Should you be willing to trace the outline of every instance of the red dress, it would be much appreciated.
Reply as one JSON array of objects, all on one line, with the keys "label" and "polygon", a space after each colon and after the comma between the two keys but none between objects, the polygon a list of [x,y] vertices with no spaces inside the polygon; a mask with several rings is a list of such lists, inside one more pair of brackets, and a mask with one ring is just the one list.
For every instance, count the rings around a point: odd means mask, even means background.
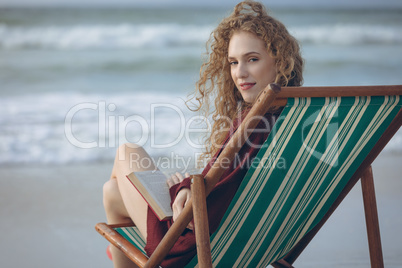
[{"label": "red dress", "polygon": [[[209,229],[211,234],[215,232],[242,180],[261,146],[267,138],[276,119],[276,115],[266,114],[264,118],[257,126],[258,131],[254,131],[241,149],[233,162],[226,171],[207,198],[207,205],[209,224]],[[161,265],[163,267],[184,267],[196,254],[196,248],[195,235],[192,230],[186,229],[182,234]],[[147,225],[147,241],[145,249],[149,257],[153,253],[157,246],[172,224],[173,220],[167,221],[159,221],[150,208],[148,208]],[[182,183],[177,184],[170,188],[170,192],[173,202],[178,192],[183,188],[190,188],[190,178],[185,178]],[[205,176],[222,150],[221,148],[210,161],[202,173]],[[226,144],[234,132],[231,130],[224,144]],[[235,122],[233,130],[240,124]]]}]

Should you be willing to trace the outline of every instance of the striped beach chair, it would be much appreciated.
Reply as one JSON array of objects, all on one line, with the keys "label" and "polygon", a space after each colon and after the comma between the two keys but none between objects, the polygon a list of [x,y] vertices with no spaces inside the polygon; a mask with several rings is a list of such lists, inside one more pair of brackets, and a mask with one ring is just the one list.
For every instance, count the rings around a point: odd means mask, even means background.
[{"label": "striped beach chair", "polygon": [[[98,224],[96,229],[140,266],[154,267],[161,262],[194,214],[197,245],[197,256],[189,263],[187,267],[265,267],[271,264],[275,267],[290,267],[347,194],[361,177],[369,244],[370,260],[373,267],[383,267],[383,262],[371,164],[402,124],[402,86],[332,87],[301,87],[283,88],[280,92],[270,85],[250,113],[250,117],[265,113],[269,106],[284,106],[283,110],[268,138],[256,157],[230,205],[217,231],[209,238],[204,197],[210,192],[222,173],[218,166],[205,176],[205,185],[202,176],[194,176],[192,203],[172,227],[151,258],[146,257],[143,248],[145,244],[136,227],[110,226],[103,223]],[[235,155],[237,149],[229,143],[222,155]],[[239,138],[235,134],[231,140]],[[244,129],[241,125],[238,132]]]}]

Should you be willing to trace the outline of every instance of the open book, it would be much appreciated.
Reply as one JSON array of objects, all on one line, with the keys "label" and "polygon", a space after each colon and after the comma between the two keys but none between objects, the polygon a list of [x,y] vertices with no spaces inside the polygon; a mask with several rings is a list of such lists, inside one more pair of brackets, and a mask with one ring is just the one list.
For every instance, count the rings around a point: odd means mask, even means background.
[{"label": "open book", "polygon": [[161,171],[157,171],[152,171],[134,172],[126,176],[136,188],[154,212],[158,219],[162,221],[170,219],[174,215],[170,206],[171,200],[168,186],[166,182],[167,178]]}]

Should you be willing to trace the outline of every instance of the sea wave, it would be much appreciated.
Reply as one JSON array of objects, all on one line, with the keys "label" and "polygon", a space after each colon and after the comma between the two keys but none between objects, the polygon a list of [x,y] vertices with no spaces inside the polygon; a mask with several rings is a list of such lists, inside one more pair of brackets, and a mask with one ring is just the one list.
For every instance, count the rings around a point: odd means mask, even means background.
[{"label": "sea wave", "polygon": [[207,26],[184,25],[174,24],[148,24],[142,25],[120,24],[118,25],[92,25],[58,26],[26,27],[10,27],[6,25],[0,25],[0,47],[7,49],[24,48],[40,48],[45,49],[76,50],[97,48],[100,49],[145,48],[149,47],[156,48],[178,46],[190,46],[196,44],[204,43],[212,29]]},{"label": "sea wave", "polygon": [[[152,156],[187,157],[195,157],[202,149],[202,133],[208,130],[206,124],[199,124],[198,115],[189,111],[181,98],[166,94],[148,92],[134,95],[124,94],[109,95],[70,93],[48,93],[44,94],[4,97],[0,99],[0,165],[6,165],[24,163],[56,164],[96,162],[103,161],[112,161],[119,144],[130,142],[141,144]],[[402,154],[402,130],[400,130],[387,146],[384,151],[398,154]]]},{"label": "sea wave", "polygon": [[[214,26],[171,24],[135,24],[101,25],[45,26],[28,27],[12,26],[0,23],[0,49],[20,49],[29,48],[71,50],[100,49],[121,49],[144,48],[157,48],[194,46],[201,46],[207,41]],[[339,24],[335,25],[329,25],[290,27],[290,32],[294,34],[302,43],[347,45],[366,44],[402,44],[402,29],[396,26],[378,25]]]},{"label": "sea wave", "polygon": [[302,27],[296,27],[290,30],[297,39],[304,43],[321,44],[352,45],[365,44],[402,44],[402,29],[396,26],[372,25],[346,24],[337,24],[335,25],[326,25]]},{"label": "sea wave", "polygon": [[181,98],[159,93],[158,94],[146,93],[131,95],[119,94],[115,96],[94,94],[88,95],[77,93],[70,94],[64,93],[46,93],[48,94],[5,97],[0,99],[0,164],[33,163],[49,163],[62,164],[74,162],[87,162],[112,160],[119,144],[130,142],[140,144],[153,155],[169,155],[173,152],[178,155],[189,156],[198,151],[197,143],[198,137],[184,132],[185,128],[195,126],[187,124],[191,115]]}]

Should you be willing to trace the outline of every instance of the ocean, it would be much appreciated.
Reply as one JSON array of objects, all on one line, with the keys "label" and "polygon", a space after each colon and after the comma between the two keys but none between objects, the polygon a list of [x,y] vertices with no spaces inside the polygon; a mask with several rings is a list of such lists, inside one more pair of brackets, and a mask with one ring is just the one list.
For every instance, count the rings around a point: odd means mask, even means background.
[{"label": "ocean", "polygon": [[[221,8],[86,8],[0,8],[0,205],[1,230],[5,230],[0,243],[0,267],[112,267],[105,253],[108,242],[92,228],[95,224],[106,220],[102,204],[102,186],[109,178],[116,149],[120,143],[131,142],[143,145],[149,153],[162,162],[156,163],[163,169],[166,163],[183,167],[200,152],[202,143],[200,137],[210,121],[201,123],[197,113],[190,112],[185,103],[199,76],[199,69],[206,50],[205,45],[211,31],[230,10]],[[272,8],[271,14],[283,22],[300,42],[305,63],[304,86],[367,85],[385,85],[402,84],[402,9],[286,9]],[[360,187],[358,183],[296,262],[296,267],[370,267]],[[373,164],[385,267],[402,267],[401,248],[402,235],[401,186],[402,134],[400,130]]]},{"label": "ocean", "polygon": [[[194,156],[200,152],[202,141],[200,137],[208,122],[200,125],[198,115],[188,110],[185,103],[199,76],[199,69],[206,51],[205,44],[211,32],[223,17],[231,12],[226,8],[98,8],[0,8],[0,165],[94,163],[113,160],[117,146],[128,141],[143,145],[152,155],[174,157],[179,155]],[[272,15],[282,21],[300,42],[305,63],[304,86],[381,85],[402,84],[402,10],[354,9],[282,9],[270,9]],[[400,130],[385,150],[397,154],[402,154],[402,133]]]}]

